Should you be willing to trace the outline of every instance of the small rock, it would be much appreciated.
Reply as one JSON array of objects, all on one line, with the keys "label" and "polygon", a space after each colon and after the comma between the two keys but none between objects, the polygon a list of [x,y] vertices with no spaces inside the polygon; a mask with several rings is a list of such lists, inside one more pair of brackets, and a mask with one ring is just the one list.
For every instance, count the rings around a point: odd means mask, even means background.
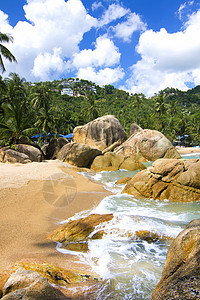
[{"label": "small rock", "polygon": [[116,181],[116,184],[123,184],[121,185],[126,184],[133,178],[129,177],[124,177]]}]

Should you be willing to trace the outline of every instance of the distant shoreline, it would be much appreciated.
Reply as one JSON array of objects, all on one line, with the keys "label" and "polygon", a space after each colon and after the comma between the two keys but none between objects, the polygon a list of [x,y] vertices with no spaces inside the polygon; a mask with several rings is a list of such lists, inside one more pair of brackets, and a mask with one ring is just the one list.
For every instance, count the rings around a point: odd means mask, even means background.
[{"label": "distant shoreline", "polygon": [[191,154],[195,153],[200,154],[200,148],[198,147],[186,147],[176,146],[176,150],[178,151],[180,155]]}]

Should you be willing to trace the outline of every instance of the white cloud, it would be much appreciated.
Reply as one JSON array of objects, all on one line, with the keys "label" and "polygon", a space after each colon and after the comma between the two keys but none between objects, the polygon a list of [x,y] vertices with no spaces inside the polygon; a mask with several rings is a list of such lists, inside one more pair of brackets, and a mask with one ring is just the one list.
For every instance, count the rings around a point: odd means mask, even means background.
[{"label": "white cloud", "polygon": [[[24,6],[25,16],[29,22],[19,22],[13,29],[10,25],[9,29],[14,38],[14,43],[8,47],[16,57],[18,61],[18,67],[8,64],[6,66],[8,73],[13,70],[30,80],[34,80],[33,74],[39,75],[36,67],[42,56],[52,60],[49,65],[54,65],[55,55],[53,51],[54,48],[62,49],[59,55],[56,54],[57,58],[59,57],[63,65],[66,58],[71,58],[73,54],[79,51],[79,44],[83,38],[84,33],[89,31],[92,27],[97,25],[97,20],[89,15],[80,0],[69,0],[66,2],[63,0],[28,0],[26,5]],[[9,25],[5,15],[1,14],[0,17],[0,26],[2,29]],[[45,72],[41,72],[43,80],[44,76]],[[47,75],[46,80],[49,79]]]},{"label": "white cloud", "polygon": [[92,10],[94,11],[101,7],[103,7],[101,0],[100,2],[95,1],[92,5]]},{"label": "white cloud", "polygon": [[77,74],[77,78],[81,78],[94,82],[100,86],[108,84],[112,84],[122,79],[123,79],[124,75],[125,75],[123,70],[119,67],[115,68],[106,68],[98,70],[98,71],[91,67],[86,67],[88,68],[80,68]]},{"label": "white cloud", "polygon": [[182,20],[186,14],[187,17],[190,10],[191,6],[195,5],[194,4],[194,1],[186,1],[185,3],[181,4],[177,12],[177,14],[180,20]]},{"label": "white cloud", "polygon": [[141,60],[136,63],[132,68],[132,76],[127,80],[127,87],[132,91],[143,92],[148,95],[151,95],[161,89],[168,87],[174,87],[185,90],[187,89],[186,83],[189,81],[200,85],[200,41],[199,37],[200,29],[200,11],[191,15],[183,30],[172,34],[169,34],[165,29],[161,29],[158,33],[152,30],[148,30],[142,34],[139,40],[137,51],[141,56]]},{"label": "white cloud", "polygon": [[4,13],[4,12],[0,10],[0,31],[4,33],[11,33],[12,30],[12,26],[9,25],[8,19],[8,15]]},{"label": "white cloud", "polygon": [[133,33],[133,32],[142,30],[142,31],[146,29],[146,27],[145,23],[141,20],[140,16],[135,13],[130,13],[127,19],[127,21],[117,24],[115,28],[114,27],[115,36],[119,38],[122,38],[125,42],[129,42],[131,41],[131,37]]},{"label": "white cloud", "polygon": [[118,4],[111,4],[105,12],[101,19],[100,19],[98,23],[98,27],[101,27],[108,24],[113,21],[121,18],[126,15],[126,14],[130,12],[130,10],[124,8]]},{"label": "white cloud", "polygon": [[67,64],[62,59],[62,53],[61,48],[54,48],[52,54],[51,54],[47,52],[43,54],[39,54],[37,57],[34,62],[34,66],[32,72],[33,76],[42,80],[50,79],[51,78],[55,78],[62,73],[67,70]]},{"label": "white cloud", "polygon": [[182,14],[184,10],[186,7],[186,1],[183,5],[182,3],[179,8],[177,13],[179,17],[180,21],[182,18]]},{"label": "white cloud", "polygon": [[87,49],[83,50],[78,53],[74,54],[73,59],[73,65],[77,68],[83,68],[91,66],[96,67],[109,67],[119,63],[120,59],[120,54],[118,49],[110,39],[105,36],[100,36],[102,37],[97,38],[94,51],[90,49],[86,50]]}]

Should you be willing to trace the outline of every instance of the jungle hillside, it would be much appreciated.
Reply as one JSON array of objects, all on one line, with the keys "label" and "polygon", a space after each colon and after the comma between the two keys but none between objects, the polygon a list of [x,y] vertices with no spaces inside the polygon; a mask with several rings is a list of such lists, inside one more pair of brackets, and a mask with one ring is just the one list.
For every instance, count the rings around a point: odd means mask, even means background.
[{"label": "jungle hillside", "polygon": [[[92,82],[77,78],[72,78],[43,82],[31,83],[20,77],[16,73],[11,73],[8,78],[3,79],[0,75],[0,138],[1,144],[7,145],[21,142],[25,140],[29,140],[33,135],[42,133],[51,138],[55,137],[59,134],[65,135],[73,132],[74,127],[84,124],[96,118],[108,114],[116,115],[129,136],[130,127],[132,123],[136,123],[144,129],[147,128],[160,131],[172,142],[176,145],[192,146],[200,144],[200,85],[185,92],[172,88],[167,88],[148,98],[143,94],[130,94],[125,91],[117,89],[111,85],[107,85],[101,87]],[[38,142],[42,144],[42,139]]]}]

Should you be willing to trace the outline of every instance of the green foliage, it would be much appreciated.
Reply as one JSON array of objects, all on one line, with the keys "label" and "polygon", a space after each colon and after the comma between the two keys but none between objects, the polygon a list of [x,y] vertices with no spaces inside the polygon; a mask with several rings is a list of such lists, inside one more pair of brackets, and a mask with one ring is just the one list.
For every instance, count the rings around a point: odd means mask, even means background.
[{"label": "green foliage", "polygon": [[[142,94],[130,94],[124,91],[116,89],[112,84],[101,87],[89,81],[76,79],[65,79],[49,82],[29,83],[22,79],[16,74],[10,74],[10,77],[3,80],[0,76],[0,138],[11,143],[19,141],[20,137],[25,136],[31,137],[34,133],[55,133],[54,138],[58,133],[67,134],[73,131],[74,127],[84,124],[96,118],[108,114],[116,115],[129,136],[130,127],[132,123],[136,123],[143,128],[148,128],[160,131],[168,137],[172,142],[178,140],[180,136],[188,135],[187,140],[189,144],[200,144],[200,86],[185,92],[179,91],[178,89],[168,88],[149,98]],[[73,91],[75,96],[61,95],[61,92],[64,87],[70,87]]]},{"label": "green foliage", "polygon": [[6,71],[3,61],[3,57],[11,62],[16,62],[16,58],[14,56],[3,44],[4,43],[8,43],[13,41],[13,39],[11,35],[3,33],[0,32],[0,69],[2,72],[2,73]]}]

